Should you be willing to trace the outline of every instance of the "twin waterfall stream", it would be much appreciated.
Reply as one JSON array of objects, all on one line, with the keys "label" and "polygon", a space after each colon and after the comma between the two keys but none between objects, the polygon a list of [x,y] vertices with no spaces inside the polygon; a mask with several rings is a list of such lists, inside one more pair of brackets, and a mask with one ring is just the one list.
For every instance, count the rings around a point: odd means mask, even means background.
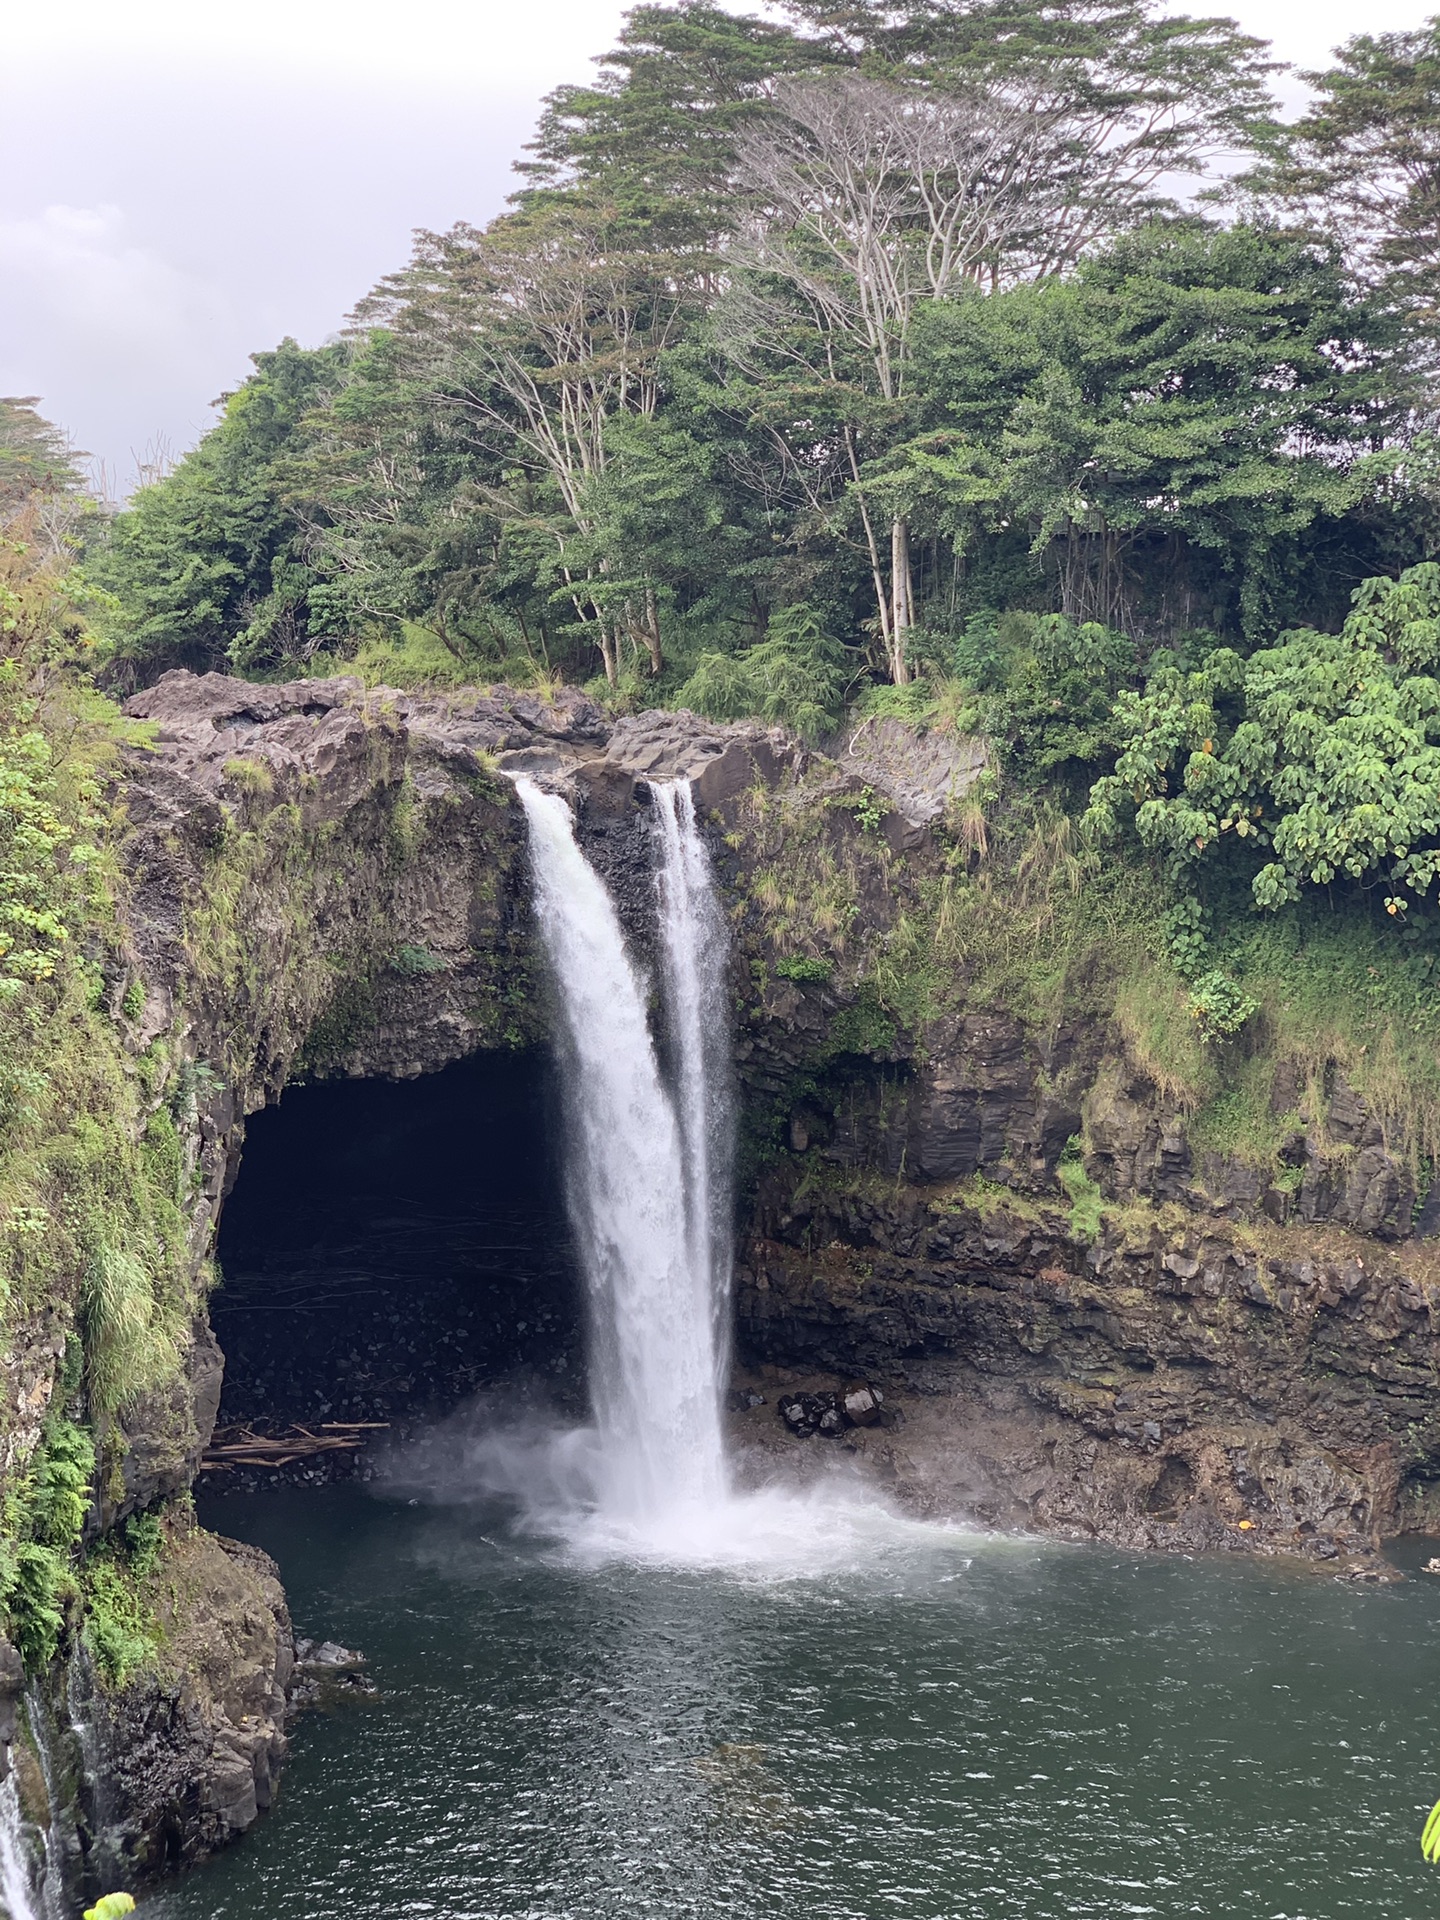
[{"label": "twin waterfall stream", "polygon": [[729,1486],[720,1422],[731,1250],[730,1193],[733,1114],[724,967],[726,935],[688,782],[654,784],[664,1017],[672,1056],[668,1087],[647,1020],[647,983],[628,953],[611,895],[578,846],[566,801],[523,780],[517,784],[529,825],[538,919],[558,990],[562,1076],[568,1126],[566,1193],[591,1303],[590,1385],[597,1448],[590,1467],[595,1530],[652,1551],[699,1547],[729,1504]]},{"label": "twin waterfall stream", "polygon": [[40,1920],[40,1915],[32,1892],[16,1781],[12,1773],[0,1787],[0,1910],[11,1920]]},{"label": "twin waterfall stream", "polygon": [[876,1547],[916,1529],[843,1474],[741,1491],[733,1487],[721,1426],[721,1401],[729,1355],[735,1112],[727,971],[727,931],[688,780],[651,783],[660,958],[660,1047],[646,1017],[650,983],[627,949],[616,904],[577,843],[569,805],[522,777],[516,783],[528,820],[538,924],[555,980],[560,1075],[566,1118],[565,1193],[588,1294],[591,1427],[549,1434],[538,1450],[492,1435],[480,1479],[515,1498],[532,1531],[559,1539],[581,1561],[636,1560],[802,1576],[869,1557]]}]

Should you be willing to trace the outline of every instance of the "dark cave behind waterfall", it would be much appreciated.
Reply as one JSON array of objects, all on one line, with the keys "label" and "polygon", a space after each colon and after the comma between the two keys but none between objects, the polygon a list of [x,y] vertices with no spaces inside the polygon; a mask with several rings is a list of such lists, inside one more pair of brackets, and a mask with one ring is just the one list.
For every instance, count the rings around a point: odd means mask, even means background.
[{"label": "dark cave behind waterfall", "polygon": [[477,1055],[436,1074],[408,1081],[355,1080],[298,1085],[250,1120],[236,1184],[225,1206],[217,1246],[222,1279],[210,1311],[227,1362],[219,1425],[397,1421],[440,1414],[489,1385],[574,1410],[583,1405],[583,1312],[560,1182],[558,1112],[549,1060],[534,1052]]}]

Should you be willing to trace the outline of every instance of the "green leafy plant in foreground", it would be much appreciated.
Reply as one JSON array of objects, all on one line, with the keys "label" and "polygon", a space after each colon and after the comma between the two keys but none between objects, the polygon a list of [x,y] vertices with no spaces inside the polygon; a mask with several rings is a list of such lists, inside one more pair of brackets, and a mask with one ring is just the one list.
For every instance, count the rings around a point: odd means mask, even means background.
[{"label": "green leafy plant in foreground", "polygon": [[1145,693],[1122,693],[1114,710],[1121,746],[1114,773],[1094,783],[1086,822],[1103,839],[1127,824],[1142,846],[1162,856],[1179,891],[1203,870],[1246,883],[1257,907],[1272,911],[1336,880],[1384,885],[1386,907],[1393,918],[1430,892],[1440,866],[1440,570],[1427,562],[1390,579],[1366,580],[1339,635],[1293,631],[1244,662],[1230,649],[1217,649],[1200,669],[1158,668]]},{"label": "green leafy plant in foreground", "polygon": [[1422,1832],[1421,1843],[1422,1856],[1432,1865],[1440,1864],[1440,1801],[1430,1811]]},{"label": "green leafy plant in foreground", "polygon": [[104,1896],[92,1907],[85,1910],[83,1920],[116,1920],[135,1911],[136,1904],[134,1899],[128,1892],[115,1892]]}]

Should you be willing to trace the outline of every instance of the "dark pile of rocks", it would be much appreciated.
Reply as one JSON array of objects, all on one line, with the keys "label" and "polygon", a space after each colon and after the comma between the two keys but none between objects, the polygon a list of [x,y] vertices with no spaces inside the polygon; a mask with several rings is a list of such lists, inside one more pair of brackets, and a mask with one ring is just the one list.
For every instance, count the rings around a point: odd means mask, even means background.
[{"label": "dark pile of rocks", "polygon": [[777,1401],[777,1413],[789,1431],[798,1438],[817,1434],[836,1439],[849,1428],[878,1426],[891,1427],[900,1424],[900,1413],[885,1408],[881,1389],[862,1382],[850,1382],[837,1391],[803,1392],[784,1395]]},{"label": "dark pile of rocks", "polygon": [[329,1707],[343,1695],[374,1696],[379,1690],[363,1670],[366,1662],[364,1653],[328,1640],[319,1642],[298,1636],[295,1642],[293,1672],[287,1695],[292,1711],[307,1707]]}]

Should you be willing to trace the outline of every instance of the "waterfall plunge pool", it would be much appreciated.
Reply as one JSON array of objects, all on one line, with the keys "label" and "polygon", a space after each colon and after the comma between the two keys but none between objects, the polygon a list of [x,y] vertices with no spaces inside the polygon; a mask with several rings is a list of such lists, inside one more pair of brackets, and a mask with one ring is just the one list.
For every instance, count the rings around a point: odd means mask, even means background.
[{"label": "waterfall plunge pool", "polygon": [[563,802],[521,783],[536,874],[537,914],[558,987],[568,1213],[589,1295],[591,1428],[564,1436],[469,1434],[453,1420],[393,1464],[387,1483],[233,1494],[213,1502],[207,1520],[276,1554],[300,1629],[364,1647],[380,1694],[301,1721],[279,1806],[244,1843],[144,1904],[154,1920],[330,1920],[434,1914],[448,1920],[670,1920],[800,1914],[845,1920],[1046,1920],[1051,1916],[1198,1915],[1208,1920],[1405,1920],[1434,1898],[1415,1840],[1440,1762],[1440,1703],[1425,1682],[1440,1585],[1361,1590],[1256,1562],[1197,1564],[919,1526],[836,1494],[733,1493],[715,1405],[724,1368],[730,1116],[724,1053],[723,928],[687,788],[656,788],[656,867],[672,1086],[651,1044],[646,987]]},{"label": "waterfall plunge pool", "polygon": [[332,1920],[429,1915],[445,1920],[680,1920],[801,1914],[848,1920],[1050,1920],[1063,1915],[1412,1920],[1436,1899],[1416,1838],[1440,1770],[1440,1694],[1430,1685],[1440,1580],[1365,1590],[1251,1561],[1197,1562],[893,1525],[822,1574],[797,1579],[619,1562],[585,1569],[509,1531],[505,1512],[338,1485],[212,1499],[202,1518],[277,1555],[300,1629],[363,1647],[380,1694],[299,1720],[278,1807],[236,1848],[141,1903],[147,1920]]}]

